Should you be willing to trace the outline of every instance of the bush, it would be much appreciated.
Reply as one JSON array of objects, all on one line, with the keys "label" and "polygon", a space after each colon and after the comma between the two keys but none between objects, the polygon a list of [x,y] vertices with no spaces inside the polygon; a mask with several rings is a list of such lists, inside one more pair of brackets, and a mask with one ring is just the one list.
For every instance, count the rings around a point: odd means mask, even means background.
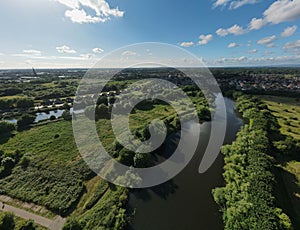
[{"label": "bush", "polygon": [[49,119],[51,120],[49,121],[53,121],[57,119],[56,118],[54,115],[51,115]]},{"label": "bush", "polygon": [[24,220],[26,221],[22,221],[20,225],[18,226],[17,230],[35,230],[36,228],[36,226],[33,220]]},{"label": "bush", "polygon": [[0,229],[7,230],[13,230],[15,226],[14,218],[14,214],[9,212],[3,212],[1,213],[0,214]]},{"label": "bush", "polygon": [[0,135],[6,134],[7,133],[11,133],[14,129],[15,131],[15,125],[11,123],[5,122],[0,122]]},{"label": "bush", "polygon": [[33,123],[35,120],[35,116],[27,114],[25,114],[19,118],[17,122],[18,129],[19,128],[21,128],[26,127]]},{"label": "bush", "polygon": [[16,107],[19,108],[29,108],[34,107],[34,103],[33,99],[27,98],[21,98],[17,100]]},{"label": "bush", "polygon": [[64,225],[62,229],[65,230],[81,230],[83,229],[79,222],[76,218],[72,218],[68,219],[66,223]]},{"label": "bush", "polygon": [[69,121],[72,120],[72,116],[69,110],[65,110],[62,114],[62,116],[65,121]]}]

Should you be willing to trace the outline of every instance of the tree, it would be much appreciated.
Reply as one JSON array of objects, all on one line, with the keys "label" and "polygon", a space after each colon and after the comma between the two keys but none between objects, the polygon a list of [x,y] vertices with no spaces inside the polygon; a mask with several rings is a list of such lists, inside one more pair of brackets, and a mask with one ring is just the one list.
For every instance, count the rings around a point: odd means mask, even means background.
[{"label": "tree", "polygon": [[16,107],[19,108],[29,108],[34,107],[34,103],[33,99],[29,98],[21,98],[17,100]]},{"label": "tree", "polygon": [[35,230],[36,228],[36,226],[33,220],[24,220],[26,221],[22,221],[22,222],[19,226],[18,230]]},{"label": "tree", "polygon": [[69,121],[72,120],[72,116],[69,110],[65,110],[62,114],[62,116],[65,121]]},{"label": "tree", "polygon": [[26,127],[33,123],[35,120],[35,116],[29,114],[25,114],[19,118],[17,122],[18,129],[19,128],[21,128]]},{"label": "tree", "polygon": [[49,119],[51,120],[49,121],[53,121],[57,119],[56,118],[54,115],[51,115]]},{"label": "tree", "polygon": [[4,213],[0,213],[0,229],[7,230],[13,230],[15,226],[14,218],[14,214],[9,212],[2,212]]},{"label": "tree", "polygon": [[70,220],[69,218],[63,227],[63,230],[81,230],[83,229],[81,225],[78,220],[74,218],[70,218]]},{"label": "tree", "polygon": [[101,105],[102,104],[108,106],[108,98],[105,96],[100,96],[97,100],[97,105]]},{"label": "tree", "polygon": [[99,119],[109,119],[110,115],[108,106],[107,106],[103,104],[102,104],[98,106],[97,106],[95,111],[96,115],[96,119],[98,120]]},{"label": "tree", "polygon": [[0,135],[6,134],[7,133],[11,133],[14,129],[15,131],[15,125],[11,123],[5,122],[0,122]]},{"label": "tree", "polygon": [[134,157],[134,167],[139,168],[145,168],[151,166],[152,162],[151,154],[149,153],[136,153]]}]

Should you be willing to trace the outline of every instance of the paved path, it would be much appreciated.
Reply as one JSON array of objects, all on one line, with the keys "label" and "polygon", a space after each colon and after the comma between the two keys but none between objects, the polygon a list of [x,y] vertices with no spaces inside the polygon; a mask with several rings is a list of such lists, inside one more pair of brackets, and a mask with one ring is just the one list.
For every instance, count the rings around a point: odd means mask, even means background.
[{"label": "paved path", "polygon": [[38,224],[48,228],[52,230],[61,230],[66,220],[63,218],[59,216],[57,216],[52,220],[32,213],[19,208],[17,208],[7,204],[2,205],[4,204],[1,201],[0,204],[0,211],[11,212],[12,212],[16,215],[14,216],[20,217],[24,219],[29,219],[33,220]]}]

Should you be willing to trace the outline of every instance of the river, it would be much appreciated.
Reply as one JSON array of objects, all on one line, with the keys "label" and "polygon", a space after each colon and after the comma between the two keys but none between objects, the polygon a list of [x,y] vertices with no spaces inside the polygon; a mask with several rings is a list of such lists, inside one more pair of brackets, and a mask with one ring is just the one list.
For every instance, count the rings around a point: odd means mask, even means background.
[{"label": "river", "polygon": [[[128,229],[137,230],[197,230],[202,229],[207,230],[219,230],[223,229],[222,218],[217,205],[214,201],[211,192],[213,188],[225,185],[222,176],[224,161],[221,153],[210,169],[205,174],[199,174],[198,169],[206,147],[207,145],[210,132],[210,122],[206,122],[200,125],[201,135],[197,151],[193,158],[184,170],[170,181],[164,184],[152,188],[136,190],[130,194],[129,201],[129,210],[135,210],[135,214]],[[234,111],[235,104],[232,100],[225,98],[227,113],[227,129],[224,144],[228,144],[235,140],[236,134],[244,123]]]}]

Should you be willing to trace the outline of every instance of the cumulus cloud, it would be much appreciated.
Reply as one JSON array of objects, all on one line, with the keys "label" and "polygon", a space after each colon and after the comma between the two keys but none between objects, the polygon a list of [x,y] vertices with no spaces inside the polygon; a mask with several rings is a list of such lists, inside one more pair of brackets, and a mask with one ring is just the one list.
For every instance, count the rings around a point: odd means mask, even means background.
[{"label": "cumulus cloud", "polygon": [[70,46],[62,45],[64,46],[56,47],[56,49],[58,52],[59,53],[64,53],[73,54],[77,53],[77,52],[69,47]]},{"label": "cumulus cloud", "polygon": [[264,17],[266,21],[273,24],[277,24],[282,22],[295,20],[296,19],[300,17],[300,0],[276,0],[264,13]]},{"label": "cumulus cloud", "polygon": [[86,23],[95,23],[104,22],[108,20],[106,18],[92,17],[91,15],[87,15],[87,14],[82,8],[81,10],[77,9],[72,9],[74,10],[68,10],[65,12],[65,16],[69,18],[72,22],[81,24]]},{"label": "cumulus cloud", "polygon": [[223,37],[231,34],[236,35],[241,35],[247,32],[247,31],[242,28],[243,27],[236,25],[238,24],[236,24],[231,27],[227,29],[220,28],[216,31],[217,35],[221,36]]},{"label": "cumulus cloud", "polygon": [[182,42],[180,45],[180,46],[185,47],[190,47],[194,45],[194,42]]},{"label": "cumulus cloud", "polygon": [[[124,13],[125,12],[121,11],[117,8],[111,8],[107,1],[105,0],[55,0],[61,4],[62,4],[71,9],[66,11],[65,14],[66,17],[70,18],[72,22],[81,24],[84,23],[94,23],[105,22],[110,19],[111,16],[116,17],[123,17]],[[95,12],[94,16],[87,14],[83,7],[87,7]]]},{"label": "cumulus cloud", "polygon": [[288,27],[281,33],[282,38],[283,37],[289,37],[293,35],[296,31],[297,30],[297,26],[295,24],[294,26]]},{"label": "cumulus cloud", "polygon": [[258,18],[260,19],[254,18],[253,18],[249,24],[249,29],[252,30],[258,30],[262,28],[262,27],[266,25],[266,21],[264,19]]},{"label": "cumulus cloud", "polygon": [[269,48],[274,46],[274,43],[273,42],[278,38],[274,35],[272,36],[266,37],[261,39],[257,41],[257,44],[261,45],[265,45],[268,49]]},{"label": "cumulus cloud", "polygon": [[293,42],[289,42],[285,44],[283,48],[287,51],[292,52],[299,52],[300,50],[300,40],[297,40]]},{"label": "cumulus cloud", "polygon": [[136,52],[132,51],[127,50],[129,51],[124,51],[122,54],[122,56],[135,56],[138,54]]},{"label": "cumulus cloud", "polygon": [[97,54],[104,52],[104,50],[100,48],[95,48],[92,50],[94,53],[99,53]]},{"label": "cumulus cloud", "polygon": [[231,43],[226,47],[231,48],[238,47],[240,45],[234,42],[232,43]]},{"label": "cumulus cloud", "polygon": [[213,38],[213,35],[211,34],[207,34],[209,35],[201,35],[199,36],[200,42],[199,40],[198,45],[205,45],[209,43]]},{"label": "cumulus cloud", "polygon": [[291,21],[295,20],[300,17],[300,0],[277,0],[269,6],[267,10],[264,11],[262,18],[253,18],[249,24],[249,28],[250,30],[254,30],[259,29],[268,24],[278,24],[284,22]]}]

